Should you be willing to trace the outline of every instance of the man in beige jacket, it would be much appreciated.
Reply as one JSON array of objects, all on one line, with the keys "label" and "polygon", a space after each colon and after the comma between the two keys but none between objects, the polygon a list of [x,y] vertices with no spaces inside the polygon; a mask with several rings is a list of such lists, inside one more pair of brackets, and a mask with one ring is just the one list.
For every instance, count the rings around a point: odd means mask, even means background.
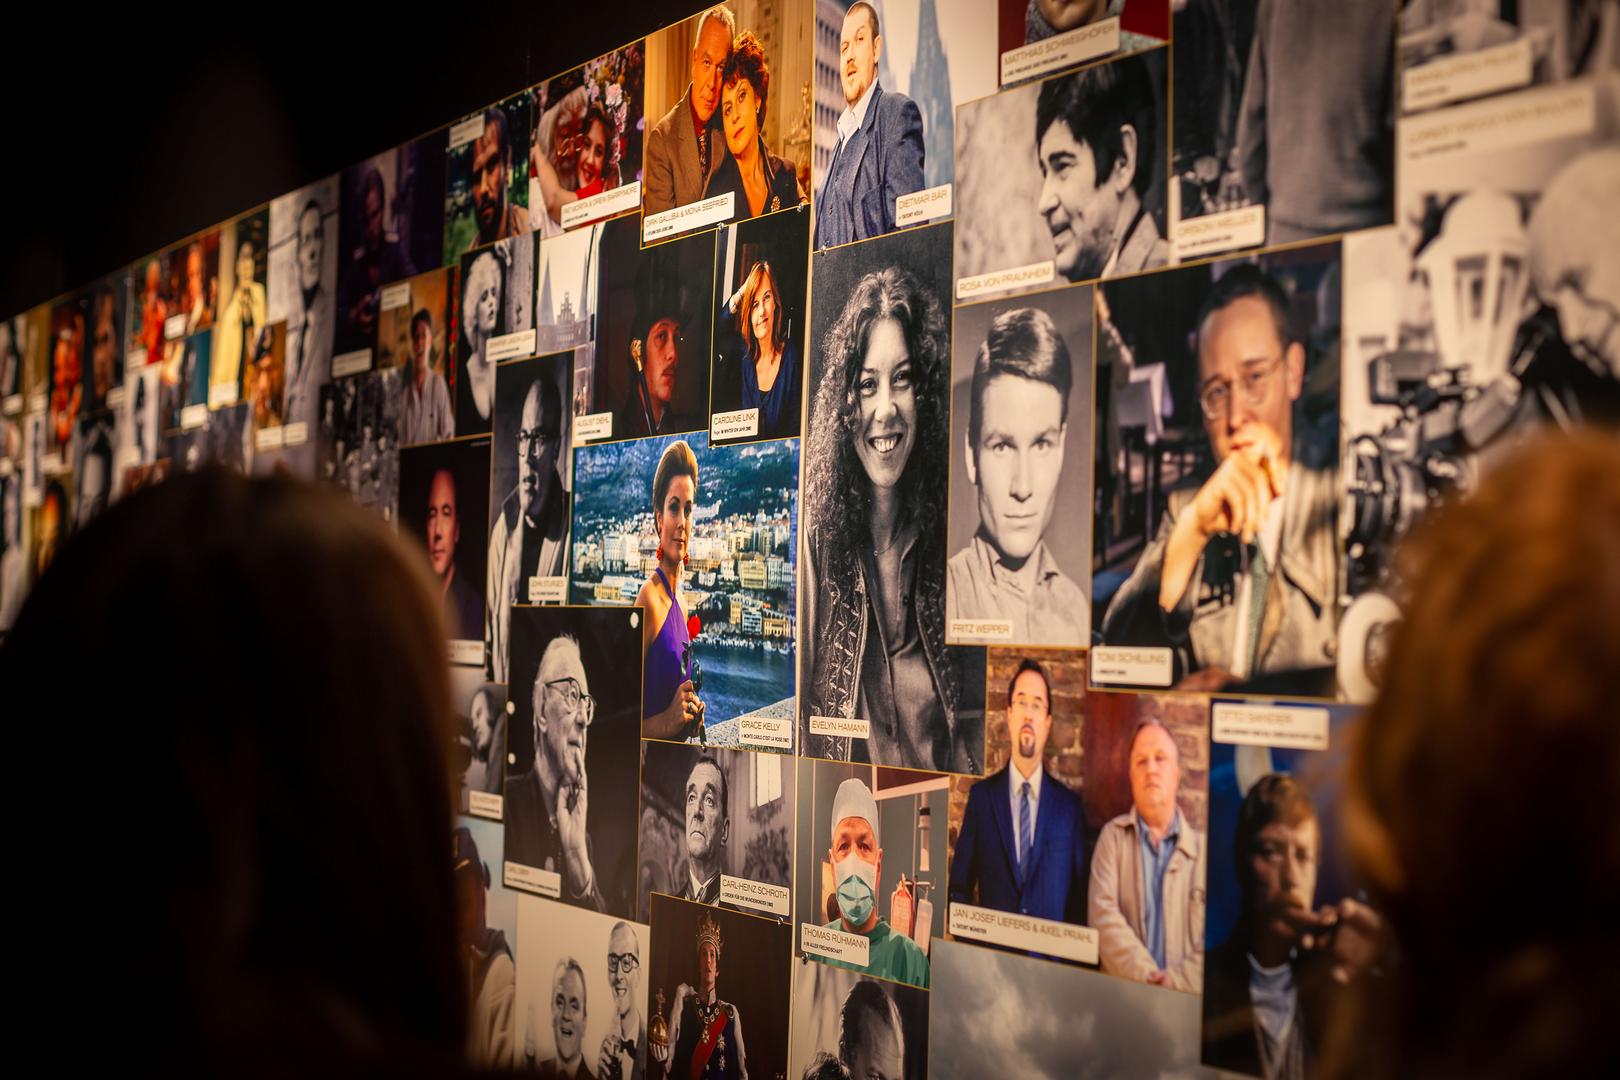
[{"label": "man in beige jacket", "polygon": [[1205,901],[1205,837],[1180,814],[1176,799],[1181,777],[1178,748],[1169,731],[1157,719],[1139,723],[1129,746],[1129,771],[1134,809],[1111,820],[1100,832],[1093,858],[1089,892],[1089,923],[1100,934],[1100,958],[1103,971],[1130,979],[1196,993],[1201,991],[1203,978]]}]

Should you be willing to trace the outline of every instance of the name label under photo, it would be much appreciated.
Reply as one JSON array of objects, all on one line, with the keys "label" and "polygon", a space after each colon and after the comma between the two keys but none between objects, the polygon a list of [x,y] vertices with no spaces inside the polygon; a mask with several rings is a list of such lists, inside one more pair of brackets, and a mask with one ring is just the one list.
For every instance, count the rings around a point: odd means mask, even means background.
[{"label": "name label under photo", "polygon": [[31,413],[43,413],[46,408],[48,397],[46,390],[40,390],[30,393],[28,400],[28,407],[27,411]]},{"label": "name label under photo", "polygon": [[308,426],[307,422],[300,421],[284,425],[284,433],[283,446],[290,448],[303,444],[308,438]]},{"label": "name label under photo", "polygon": [[870,737],[870,721],[858,718],[846,718],[830,717],[812,714],[809,719],[809,730],[811,735],[854,738],[867,741]]},{"label": "name label under photo", "polygon": [[1403,120],[1397,127],[1398,165],[1436,161],[1453,157],[1486,153],[1558,139],[1588,135],[1595,130],[1597,121],[1596,85],[1589,83],[1531,89],[1507,97],[1467,104]]},{"label": "name label under photo", "polygon": [[137,347],[129,351],[126,356],[126,366],[130,369],[140,368],[146,365],[148,357],[148,350],[144,347]]},{"label": "name label under photo", "polygon": [[255,433],[255,448],[261,451],[279,449],[284,445],[285,430],[282,426],[263,428]]},{"label": "name label under photo", "polygon": [[1528,85],[1532,81],[1534,58],[1533,45],[1528,37],[1514,42],[1465,54],[1441,58],[1405,71],[1403,78],[1403,106],[1409,112]]},{"label": "name label under photo", "polygon": [[1147,646],[1111,646],[1097,645],[1090,650],[1090,669],[1093,683],[1159,687],[1167,687],[1171,684],[1173,672],[1173,654],[1171,648]]},{"label": "name label under photo", "polygon": [[367,371],[372,367],[372,352],[369,347],[340,354],[334,355],[332,361],[332,373],[334,377],[342,377]]},{"label": "name label under photo", "polygon": [[506,886],[532,892],[547,898],[561,899],[562,873],[522,865],[505,861],[503,881]]},{"label": "name label under photo", "polygon": [[380,311],[390,311],[409,305],[411,298],[411,286],[409,281],[401,281],[385,287],[381,291],[379,305]]},{"label": "name label under photo", "polygon": [[735,193],[729,191],[719,195],[645,217],[643,221],[643,241],[648,242],[669,237],[694,229],[727,221],[734,213]]},{"label": "name label under photo", "polygon": [[7,415],[13,415],[21,412],[23,405],[23,395],[19,393],[6,396],[0,404],[0,411]]},{"label": "name label under photo", "polygon": [[[139,448],[132,446],[119,449],[115,462],[115,466],[120,472],[124,470],[141,464],[141,452]],[[9,465],[9,461],[0,464]]]},{"label": "name label under photo", "polygon": [[536,332],[531,328],[526,330],[495,336],[488,341],[486,348],[486,358],[491,362],[498,362],[503,360],[531,355],[535,352]]},{"label": "name label under photo", "polygon": [[959,903],[950,903],[949,930],[954,937],[1015,948],[1089,964],[1099,963],[1099,933],[1090,927]]},{"label": "name label under photo", "polygon": [[613,433],[613,412],[602,412],[583,415],[574,417],[572,443],[577,446],[601,439],[611,438]]},{"label": "name label under photo", "polygon": [[773,749],[791,750],[793,746],[793,720],[791,716],[775,716],[745,715],[738,719],[738,739],[743,745],[761,746]]},{"label": "name label under photo", "polygon": [[239,395],[239,388],[236,383],[217,384],[210,387],[208,397],[208,408],[215,409],[236,405]]},{"label": "name label under photo", "polygon": [[641,201],[641,181],[634,181],[629,183],[565,205],[561,208],[559,216],[562,229],[571,229],[598,219],[628,211],[638,207]]},{"label": "name label under photo", "polygon": [[1120,18],[1116,16],[1004,52],[1001,56],[1001,85],[1005,85],[1118,51],[1121,38]]},{"label": "name label under photo", "polygon": [[164,335],[166,340],[174,340],[185,335],[188,318],[187,314],[181,313],[167,317],[164,323]]},{"label": "name label under photo", "polygon": [[754,408],[715,413],[711,418],[710,438],[717,440],[752,437],[757,435],[759,430],[759,410]]},{"label": "name label under photo", "polygon": [[952,619],[948,625],[948,638],[952,640],[974,639],[979,640],[1010,641],[1013,636],[1013,627],[1010,620],[985,619]]},{"label": "name label under photo", "polygon": [[484,655],[484,642],[480,639],[451,639],[448,644],[449,663],[460,666],[475,666],[483,663]]},{"label": "name label under photo", "polygon": [[123,405],[126,395],[126,389],[124,385],[118,384],[109,389],[106,395],[106,404],[108,408],[113,409],[119,408]]},{"label": "name label under photo", "polygon": [[899,196],[896,200],[896,225],[901,227],[952,215],[952,184],[948,183],[931,188]]},{"label": "name label under photo", "polygon": [[1053,261],[1048,260],[1023,266],[956,279],[956,298],[962,300],[1002,290],[1041,286],[1053,282],[1055,274],[1055,265]]},{"label": "name label under photo", "polygon": [[869,966],[870,941],[865,935],[849,933],[836,928],[827,928],[811,923],[801,923],[801,949],[807,955],[844,962],[863,968]]},{"label": "name label under photo", "polygon": [[182,430],[193,430],[203,426],[207,423],[208,405],[204,403],[183,407],[180,414],[180,425]]},{"label": "name label under photo", "polygon": [[536,604],[562,604],[566,599],[567,577],[534,575],[529,578],[528,587],[529,602]]},{"label": "name label under photo", "polygon": [[1262,203],[1188,219],[1184,219],[1176,223],[1173,232],[1173,249],[1177,259],[1261,245],[1265,240],[1266,208]]},{"label": "name label under photo", "polygon": [[1330,712],[1322,707],[1216,702],[1212,708],[1212,738],[1214,742],[1319,751],[1329,749]]},{"label": "name label under photo", "polygon": [[723,902],[771,914],[785,918],[790,912],[790,891],[788,887],[721,874],[719,899]]},{"label": "name label under photo", "polygon": [[478,791],[470,791],[469,797],[468,811],[471,815],[491,820],[502,821],[504,800],[502,795],[493,793]]},{"label": "name label under photo", "polygon": [[448,147],[452,150],[469,143],[481,137],[484,131],[485,117],[482,112],[450,126],[448,140]]}]

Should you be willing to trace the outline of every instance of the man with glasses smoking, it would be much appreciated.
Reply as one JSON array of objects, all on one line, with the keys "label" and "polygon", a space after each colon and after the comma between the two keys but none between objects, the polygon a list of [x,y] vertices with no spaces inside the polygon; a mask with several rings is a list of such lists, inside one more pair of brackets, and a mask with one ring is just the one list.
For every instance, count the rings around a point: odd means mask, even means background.
[{"label": "man with glasses smoking", "polygon": [[1177,678],[1198,671],[1197,687],[1207,689],[1278,673],[1332,666],[1335,654],[1337,556],[1333,441],[1315,433],[1294,410],[1304,384],[1305,350],[1290,326],[1288,296],[1266,271],[1246,263],[1227,272],[1212,286],[1197,322],[1199,401],[1215,462],[1214,471],[1197,487],[1172,492],[1159,530],[1108,607],[1101,634],[1108,645],[1168,646],[1176,650]]},{"label": "man with glasses smoking", "polygon": [[[508,681],[510,605],[538,601],[530,592],[530,579],[536,576],[551,577],[563,574],[569,515],[568,500],[559,470],[563,426],[562,396],[550,375],[542,373],[531,382],[523,402],[514,447],[518,464],[518,483],[505,498],[491,530],[487,566],[485,640],[491,659],[492,682]],[[497,439],[508,434],[504,424],[497,423]]]},{"label": "man with glasses smoking", "polygon": [[586,831],[588,802],[585,763],[587,739],[596,704],[590,691],[577,640],[563,633],[552,639],[543,651],[532,687],[534,748],[531,768],[508,778],[505,793],[506,861],[561,874],[561,900],[604,912],[604,897],[593,866],[590,841]]}]

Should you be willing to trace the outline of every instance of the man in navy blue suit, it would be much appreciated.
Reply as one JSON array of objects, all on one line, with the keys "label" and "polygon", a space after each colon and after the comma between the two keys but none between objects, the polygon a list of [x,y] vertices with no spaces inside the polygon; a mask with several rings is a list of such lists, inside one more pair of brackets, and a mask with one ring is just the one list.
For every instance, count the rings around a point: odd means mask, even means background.
[{"label": "man in navy blue suit", "polygon": [[1084,923],[1086,910],[1085,833],[1082,803],[1078,796],[1044,771],[1042,758],[1051,723],[1051,687],[1040,663],[1026,658],[1021,662],[1009,687],[1008,724],[1012,747],[1011,764],[971,787],[950,867],[950,901],[1070,923]]},{"label": "man in navy blue suit", "polygon": [[879,87],[876,76],[881,47],[878,13],[864,0],[857,0],[846,12],[840,38],[840,78],[847,106],[838,119],[838,145],[817,199],[814,245],[817,249],[882,235],[896,229],[896,201],[899,196],[921,190],[924,183],[924,154],[922,116],[916,103],[904,95]]}]

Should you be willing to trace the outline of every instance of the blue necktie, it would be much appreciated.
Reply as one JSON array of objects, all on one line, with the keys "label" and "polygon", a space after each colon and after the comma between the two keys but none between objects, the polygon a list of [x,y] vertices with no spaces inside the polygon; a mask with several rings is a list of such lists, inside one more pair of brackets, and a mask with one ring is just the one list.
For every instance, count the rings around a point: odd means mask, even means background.
[{"label": "blue necktie", "polygon": [[1030,800],[1030,785],[1027,780],[1022,783],[1022,794],[1019,815],[1019,830],[1020,852],[1018,863],[1019,878],[1022,882],[1026,874],[1032,847],[1032,830]]}]

